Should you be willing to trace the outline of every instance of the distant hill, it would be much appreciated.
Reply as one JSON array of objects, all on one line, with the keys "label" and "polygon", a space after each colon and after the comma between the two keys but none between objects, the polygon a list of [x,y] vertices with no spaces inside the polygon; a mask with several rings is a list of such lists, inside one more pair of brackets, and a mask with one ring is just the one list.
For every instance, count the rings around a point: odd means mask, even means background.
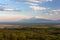
[{"label": "distant hill", "polygon": [[30,18],[32,19],[27,19],[21,20],[17,22],[0,22],[0,24],[16,24],[14,25],[21,24],[47,24],[56,25],[60,25],[60,20],[52,20],[44,19],[34,18]]},{"label": "distant hill", "polygon": [[21,21],[17,22],[20,23],[31,24],[37,24],[35,23],[40,24],[55,24],[56,26],[56,24],[60,25],[60,20],[54,20],[42,19],[34,18],[30,18],[32,19],[25,19]]}]

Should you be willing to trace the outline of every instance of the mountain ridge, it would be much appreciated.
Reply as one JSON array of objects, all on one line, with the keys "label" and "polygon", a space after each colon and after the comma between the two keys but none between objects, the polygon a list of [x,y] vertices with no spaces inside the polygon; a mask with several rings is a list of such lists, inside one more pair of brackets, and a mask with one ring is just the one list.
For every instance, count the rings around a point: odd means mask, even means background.
[{"label": "mountain ridge", "polygon": [[26,19],[16,22],[0,22],[0,24],[37,24],[35,23],[40,24],[60,24],[60,20],[54,20],[42,19],[36,18],[32,18],[30,19]]}]

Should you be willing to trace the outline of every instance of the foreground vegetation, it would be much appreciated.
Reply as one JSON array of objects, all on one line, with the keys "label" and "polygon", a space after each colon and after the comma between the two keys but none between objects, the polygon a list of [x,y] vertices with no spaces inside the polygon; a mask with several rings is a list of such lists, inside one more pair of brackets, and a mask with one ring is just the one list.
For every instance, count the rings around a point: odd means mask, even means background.
[{"label": "foreground vegetation", "polygon": [[33,28],[29,28],[28,27],[24,28],[11,28],[13,29],[9,28],[0,29],[0,40],[60,40],[60,28],[52,28],[54,27],[49,28],[43,27],[45,28],[35,28],[37,27]]}]

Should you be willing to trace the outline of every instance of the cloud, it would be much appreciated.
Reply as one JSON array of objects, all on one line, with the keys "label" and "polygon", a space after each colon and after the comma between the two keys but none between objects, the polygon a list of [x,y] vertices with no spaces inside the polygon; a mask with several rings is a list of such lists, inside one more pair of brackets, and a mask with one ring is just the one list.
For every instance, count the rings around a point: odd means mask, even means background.
[{"label": "cloud", "polygon": [[[39,7],[38,5],[43,2],[53,1],[53,0],[13,0],[13,1],[18,2],[20,3],[23,2],[23,3],[27,3],[31,9],[32,8],[33,10],[45,10],[50,8],[45,8],[45,7]],[[12,1],[12,0],[11,0]]]},{"label": "cloud", "polygon": [[19,11],[21,10],[17,8],[15,9],[7,7],[0,6],[0,11]]},{"label": "cloud", "polygon": [[0,14],[0,22],[14,22],[26,19],[29,19],[33,17],[31,16],[21,15],[17,14]]},{"label": "cloud", "polygon": [[50,8],[46,8],[37,6],[33,5],[35,6],[28,6],[34,10],[45,10]]},{"label": "cloud", "polygon": [[38,2],[38,0],[14,0],[12,1],[19,2]]},{"label": "cloud", "polygon": [[43,2],[54,1],[52,0],[14,0],[12,1],[21,2],[34,2],[38,3]]},{"label": "cloud", "polygon": [[54,12],[60,12],[60,9],[56,10],[51,10]]},{"label": "cloud", "polygon": [[26,19],[27,20],[28,19],[35,18],[42,19],[46,17],[42,16],[31,16],[18,14],[0,14],[0,22],[16,22]]},{"label": "cloud", "polygon": [[52,10],[52,14],[60,14],[60,9],[56,10]]},{"label": "cloud", "polygon": [[48,19],[55,20],[60,20],[59,16],[60,18],[60,9],[54,9],[56,10],[52,10],[46,13],[45,14]]},{"label": "cloud", "polygon": [[35,16],[35,18],[42,19],[48,19],[43,16]]},{"label": "cloud", "polygon": [[37,6],[39,4],[33,3],[28,3],[26,4],[32,5],[36,5]]},{"label": "cloud", "polygon": [[14,9],[10,8],[5,8],[2,10],[7,11],[20,11],[18,8]]},{"label": "cloud", "polygon": [[60,9],[56,9],[58,10],[52,10],[44,14],[49,15],[53,15],[51,16],[56,15],[54,16],[59,15],[60,15]]}]

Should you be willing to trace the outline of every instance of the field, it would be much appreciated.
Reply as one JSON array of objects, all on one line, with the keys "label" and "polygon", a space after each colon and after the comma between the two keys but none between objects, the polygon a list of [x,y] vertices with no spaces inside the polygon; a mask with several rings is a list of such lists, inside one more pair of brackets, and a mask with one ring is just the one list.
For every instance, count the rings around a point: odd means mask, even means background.
[{"label": "field", "polygon": [[[26,26],[22,28],[18,27],[20,28],[0,28],[0,40],[60,40],[60,28],[57,28],[53,26],[54,27],[50,26],[52,27],[45,25],[24,25]],[[10,26],[9,25],[9,27],[10,27]],[[27,28],[27,26],[28,26],[28,27]]]}]

